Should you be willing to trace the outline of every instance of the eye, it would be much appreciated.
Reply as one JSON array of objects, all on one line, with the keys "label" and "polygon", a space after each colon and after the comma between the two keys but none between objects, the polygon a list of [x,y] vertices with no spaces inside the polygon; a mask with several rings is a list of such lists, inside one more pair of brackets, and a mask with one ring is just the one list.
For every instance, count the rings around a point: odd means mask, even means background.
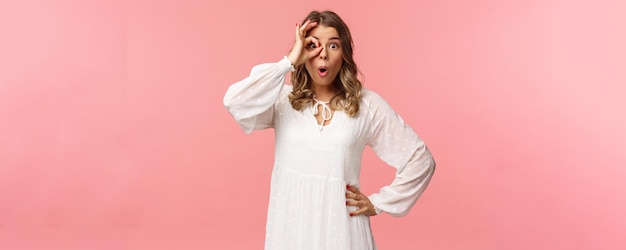
[{"label": "eye", "polygon": [[332,49],[338,49],[339,47],[339,45],[334,43],[332,45],[331,43],[329,47]]},{"label": "eye", "polygon": [[315,43],[311,43],[307,45],[308,49],[313,49],[317,48],[317,47]]}]

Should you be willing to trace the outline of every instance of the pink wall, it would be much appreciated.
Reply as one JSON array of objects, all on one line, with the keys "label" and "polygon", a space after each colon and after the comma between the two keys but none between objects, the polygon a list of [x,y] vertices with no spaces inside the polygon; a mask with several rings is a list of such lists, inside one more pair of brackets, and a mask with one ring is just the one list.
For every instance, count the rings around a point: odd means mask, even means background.
[{"label": "pink wall", "polygon": [[[222,1],[79,1],[25,0],[0,3],[0,211],[0,249],[262,249],[272,156],[272,131],[260,131],[246,137],[222,106],[221,99],[228,85],[246,76],[254,64],[278,60],[287,53],[293,40],[293,26],[311,9],[334,9],[350,24],[356,44],[356,59],[365,74],[365,86],[379,92],[426,139],[438,162],[438,170],[429,189],[407,217],[396,219],[386,215],[373,218],[376,239],[382,249],[624,249],[626,225],[626,131],[625,95],[626,91],[626,4],[622,1],[424,1],[402,1],[365,5],[360,1]],[[368,193],[389,182],[394,173],[367,150],[362,180]]]}]

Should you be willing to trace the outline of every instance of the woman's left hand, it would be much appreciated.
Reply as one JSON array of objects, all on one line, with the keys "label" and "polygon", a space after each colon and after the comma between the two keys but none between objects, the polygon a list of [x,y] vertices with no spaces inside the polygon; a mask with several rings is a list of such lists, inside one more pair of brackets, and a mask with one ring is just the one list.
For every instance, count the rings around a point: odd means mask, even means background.
[{"label": "woman's left hand", "polygon": [[374,206],[371,202],[367,196],[360,192],[358,188],[354,186],[346,185],[347,191],[345,197],[347,198],[346,205],[349,206],[355,206],[360,208],[350,213],[350,216],[354,216],[362,214],[369,216],[373,216],[377,215]]}]

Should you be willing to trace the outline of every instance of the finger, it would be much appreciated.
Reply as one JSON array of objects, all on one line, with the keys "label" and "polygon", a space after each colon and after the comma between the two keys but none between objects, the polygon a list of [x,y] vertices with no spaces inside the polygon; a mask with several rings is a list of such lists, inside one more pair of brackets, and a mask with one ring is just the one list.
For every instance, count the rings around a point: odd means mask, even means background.
[{"label": "finger", "polygon": [[308,60],[317,56],[321,53],[322,49],[319,47],[317,48],[316,48],[307,52],[307,60]]},{"label": "finger", "polygon": [[348,188],[347,189],[352,192],[357,194],[361,194],[361,193],[357,187],[355,186],[350,185],[346,187]]},{"label": "finger", "polygon": [[302,38],[303,37],[307,30],[306,29],[310,23],[311,22],[310,18],[309,20],[306,20],[302,25],[298,27],[299,34]]},{"label": "finger", "polygon": [[[309,50],[308,56],[309,58],[313,56],[315,56],[321,52],[321,50],[319,44],[320,44],[318,40],[312,37],[308,37],[304,39],[303,45],[308,52]],[[315,53],[312,55],[310,54]]]},{"label": "finger", "polygon": [[352,193],[346,193],[345,197],[349,199],[360,200],[360,196],[358,194]]},{"label": "finger", "polygon": [[303,39],[301,39],[302,37],[300,31],[300,24],[296,23],[296,29],[295,31],[296,41],[301,40]]},{"label": "finger", "polygon": [[309,45],[308,44],[313,43],[316,45],[316,49],[318,46],[319,48],[321,44],[320,44],[319,40],[314,37],[310,36],[309,36],[304,39],[305,43],[305,44]]},{"label": "finger", "polygon": [[350,213],[350,216],[354,216],[358,215],[363,214],[367,211],[367,207],[361,207],[361,208],[357,210]]},{"label": "finger", "polygon": [[310,20],[308,20],[301,24],[296,23],[296,38],[300,40],[303,40],[306,33],[306,29],[309,24],[310,24]]},{"label": "finger", "polygon": [[309,19],[305,21],[300,28],[300,30],[304,33],[305,33],[309,30],[317,25],[317,22],[311,21],[313,20]]},{"label": "finger", "polygon": [[361,202],[351,200],[347,200],[349,201],[346,201],[346,205],[349,206],[359,207],[359,208],[363,206],[360,206]]},{"label": "finger", "polygon": [[305,34],[310,30],[317,26],[318,23],[316,22],[310,22],[306,25],[304,25],[303,33]]}]

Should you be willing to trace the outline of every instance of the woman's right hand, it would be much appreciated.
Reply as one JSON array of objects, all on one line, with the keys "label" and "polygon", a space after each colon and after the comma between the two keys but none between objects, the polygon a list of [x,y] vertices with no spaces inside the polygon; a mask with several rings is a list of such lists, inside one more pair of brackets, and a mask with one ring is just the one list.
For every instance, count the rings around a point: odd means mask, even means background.
[{"label": "woman's right hand", "polygon": [[300,25],[296,25],[296,39],[294,45],[289,54],[288,58],[294,67],[303,64],[308,60],[318,55],[321,51],[321,47],[319,41],[312,37],[305,37],[309,30],[310,30],[317,26],[317,22],[311,22],[311,20],[307,20],[304,24]]}]

